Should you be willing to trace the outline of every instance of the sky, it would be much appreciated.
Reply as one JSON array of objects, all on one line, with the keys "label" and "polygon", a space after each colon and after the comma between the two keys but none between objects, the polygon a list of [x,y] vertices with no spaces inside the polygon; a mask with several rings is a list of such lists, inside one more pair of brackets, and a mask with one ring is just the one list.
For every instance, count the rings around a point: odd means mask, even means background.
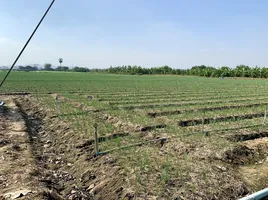
[{"label": "sky", "polygon": [[[17,64],[18,65],[51,63],[55,66],[59,65],[58,58],[63,58],[63,64],[67,66],[78,66],[92,68],[106,68],[119,65],[139,65],[145,67],[152,67],[166,65],[171,67],[184,69],[201,64],[218,67],[223,66],[235,67],[240,64],[264,66],[268,66],[268,0],[262,0],[146,0],[56,0],[55,3]],[[49,5],[52,0],[0,0],[0,65],[10,66]]]}]

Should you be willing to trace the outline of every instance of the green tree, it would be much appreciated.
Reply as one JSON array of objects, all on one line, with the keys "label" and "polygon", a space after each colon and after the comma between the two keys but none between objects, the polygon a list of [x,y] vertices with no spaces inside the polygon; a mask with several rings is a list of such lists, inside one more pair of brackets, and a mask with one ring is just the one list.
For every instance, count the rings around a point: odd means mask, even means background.
[{"label": "green tree", "polygon": [[55,69],[53,69],[51,64],[49,63],[45,63],[44,68],[44,70],[49,71],[53,71]]}]

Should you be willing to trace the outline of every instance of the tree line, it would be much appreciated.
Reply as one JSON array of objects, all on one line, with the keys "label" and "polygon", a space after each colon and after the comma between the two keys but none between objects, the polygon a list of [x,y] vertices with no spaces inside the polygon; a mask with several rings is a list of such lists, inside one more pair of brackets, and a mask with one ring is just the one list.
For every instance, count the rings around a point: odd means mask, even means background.
[{"label": "tree line", "polygon": [[239,65],[234,68],[231,68],[227,66],[223,66],[218,68],[203,65],[195,66],[189,69],[174,69],[166,65],[158,67],[147,68],[139,66],[135,66],[127,65],[111,67],[104,69],[89,69],[85,67],[77,67],[71,68],[67,66],[60,66],[53,68],[51,64],[47,63],[42,67],[37,67],[36,65],[32,66],[31,65],[23,66],[18,66],[17,69],[19,71],[38,71],[42,70],[47,71],[55,71],[78,72],[90,72],[105,73],[118,74],[141,75],[190,75],[194,76],[215,77],[241,77],[264,78],[268,78],[268,68],[255,66],[256,67],[250,67],[246,65]]},{"label": "tree line", "polygon": [[88,72],[92,71],[87,68],[83,67],[79,67],[77,66],[73,68],[69,68],[68,66],[59,66],[55,68],[52,67],[52,64],[46,63],[43,68],[41,67],[38,68],[37,65],[32,65],[34,66],[29,65],[23,66],[19,66],[15,69],[18,71],[64,71],[68,72],[66,71],[73,72]]},{"label": "tree line", "polygon": [[160,74],[181,75],[203,76],[205,77],[241,77],[264,78],[268,78],[268,68],[264,67],[262,68],[257,66],[253,67],[250,67],[246,65],[239,65],[234,68],[231,68],[227,66],[223,66],[219,68],[212,67],[210,66],[200,65],[198,66],[193,66],[192,68],[188,69],[174,69],[168,66],[155,67],[151,68],[145,68],[138,66],[124,66],[112,67],[112,66],[108,69],[106,69],[106,72],[110,73],[121,74],[133,74],[131,75],[138,74]]}]

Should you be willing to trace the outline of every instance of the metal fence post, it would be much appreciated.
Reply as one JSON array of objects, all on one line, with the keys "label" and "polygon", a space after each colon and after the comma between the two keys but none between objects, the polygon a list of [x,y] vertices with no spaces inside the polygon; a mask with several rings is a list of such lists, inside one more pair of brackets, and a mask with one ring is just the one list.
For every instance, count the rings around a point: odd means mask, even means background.
[{"label": "metal fence post", "polygon": [[58,113],[58,117],[61,118],[60,113],[59,99],[59,98],[60,97],[56,96],[55,101],[57,113]]},{"label": "metal fence post", "polygon": [[38,90],[36,88],[36,97],[37,101],[39,101]]},{"label": "metal fence post", "polygon": [[93,127],[94,127],[94,131],[95,141],[95,150],[97,157],[99,155],[99,151],[98,140],[98,126],[96,122]]},{"label": "metal fence post", "polygon": [[267,113],[267,106],[266,104],[265,109],[264,115],[263,124],[265,124]]}]

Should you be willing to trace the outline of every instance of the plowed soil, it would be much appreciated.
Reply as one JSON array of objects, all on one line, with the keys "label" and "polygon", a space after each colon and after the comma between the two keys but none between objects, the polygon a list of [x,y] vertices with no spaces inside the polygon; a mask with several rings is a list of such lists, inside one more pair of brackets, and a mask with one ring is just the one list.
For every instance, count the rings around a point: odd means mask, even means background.
[{"label": "plowed soil", "polygon": [[116,160],[108,155],[96,158],[94,154],[94,147],[84,142],[88,137],[82,134],[74,134],[68,126],[56,118],[52,111],[43,109],[38,103],[30,101],[29,97],[0,97],[6,102],[6,106],[2,110],[0,116],[0,170],[0,199],[5,199],[19,197],[22,199],[122,199],[131,196],[128,192],[128,185],[122,176],[120,171],[120,167],[116,165]]},{"label": "plowed soil", "polygon": [[[143,198],[134,192],[124,169],[119,165],[115,156],[107,155],[96,157],[94,151],[94,142],[88,135],[81,133],[74,133],[68,124],[58,118],[54,111],[46,108],[30,97],[26,96],[0,96],[7,104],[0,111],[0,199],[89,199],[165,199],[145,191],[147,198]],[[195,151],[183,146],[171,141],[164,146],[161,151],[166,148],[167,151],[171,149],[175,152],[184,150],[182,155],[201,160],[198,164],[190,170],[191,181],[195,181],[198,186],[191,194],[181,193],[175,199],[179,199],[185,196],[189,199],[216,199],[212,196],[225,197],[231,200],[238,196],[243,196],[256,189],[267,185],[267,156],[268,142],[265,136],[254,140],[249,139],[238,144],[237,148],[225,152],[225,157],[218,156],[218,165],[215,157],[206,156],[214,153],[204,148]],[[181,180],[176,180],[166,183],[165,187],[171,194],[172,188],[176,191],[182,189],[187,182],[177,185]],[[226,184],[220,193],[210,189],[219,183]],[[200,163],[207,165],[207,172],[200,172]],[[206,178],[206,183],[199,177],[202,173]],[[152,180],[158,175],[151,172]],[[182,162],[184,158],[179,158],[178,162]],[[198,193],[200,197],[191,196]],[[230,188],[237,191],[230,192]],[[241,174],[237,180],[237,174]],[[145,187],[150,188],[150,184]],[[215,164],[211,164],[212,160]]]}]

